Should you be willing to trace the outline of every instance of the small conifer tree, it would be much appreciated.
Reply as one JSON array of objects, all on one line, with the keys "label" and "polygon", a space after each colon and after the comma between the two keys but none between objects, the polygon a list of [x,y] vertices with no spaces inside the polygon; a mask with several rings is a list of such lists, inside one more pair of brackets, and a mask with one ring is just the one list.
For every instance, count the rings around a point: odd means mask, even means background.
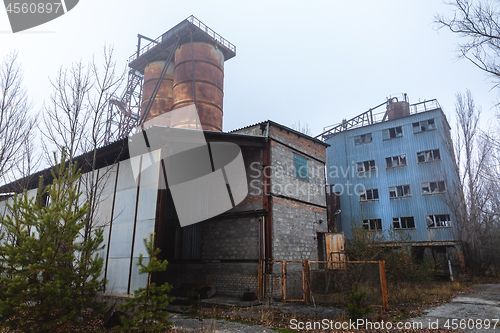
[{"label": "small conifer tree", "polygon": [[359,286],[358,282],[355,282],[352,288],[349,293],[349,302],[347,307],[347,311],[351,318],[351,319],[356,320],[362,317],[371,312],[372,308],[363,304],[366,296],[366,291],[359,291]]},{"label": "small conifer tree", "polygon": [[77,191],[80,174],[75,165],[66,166],[64,152],[60,163],[52,170],[53,182],[47,186],[43,186],[43,178],[39,179],[38,192],[36,198],[30,198],[25,190],[23,194],[14,196],[11,204],[7,205],[10,212],[0,217],[0,224],[3,228],[0,237],[0,327],[6,327],[24,332],[52,332],[71,322],[77,323],[86,309],[100,309],[99,304],[94,301],[95,294],[102,289],[103,283],[99,278],[104,260],[96,255],[96,251],[102,248],[103,232],[97,229],[95,234],[86,241],[81,241],[80,232],[86,223],[83,219],[89,208],[87,203],[79,204],[80,195]]},{"label": "small conifer tree", "polygon": [[162,332],[172,324],[167,319],[169,314],[164,308],[175,299],[168,297],[167,293],[171,290],[172,286],[168,283],[158,286],[154,282],[150,282],[152,273],[165,271],[168,263],[167,260],[159,260],[157,257],[161,249],[155,249],[154,244],[154,234],[150,234],[149,239],[143,239],[149,258],[147,265],[142,264],[144,259],[141,253],[139,257],[137,266],[140,266],[139,274],[148,274],[148,281],[145,288],[140,288],[134,291],[134,297],[126,300],[124,305],[120,307],[131,315],[131,319],[122,316],[123,327],[117,327],[117,330],[129,332],[132,331],[143,331]]}]

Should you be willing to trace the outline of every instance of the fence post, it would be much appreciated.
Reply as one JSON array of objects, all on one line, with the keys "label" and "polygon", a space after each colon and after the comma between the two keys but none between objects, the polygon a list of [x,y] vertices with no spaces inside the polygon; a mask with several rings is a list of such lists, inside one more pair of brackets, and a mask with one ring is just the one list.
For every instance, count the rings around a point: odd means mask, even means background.
[{"label": "fence post", "polygon": [[385,311],[389,310],[388,301],[387,286],[386,279],[385,262],[386,261],[383,260],[379,261],[380,273],[381,285],[383,302],[383,306]]},{"label": "fence post", "polygon": [[310,287],[309,289],[310,283],[309,285],[310,277],[310,271],[309,262],[308,260],[304,260],[304,288],[305,298],[306,304],[310,304],[311,302]]}]

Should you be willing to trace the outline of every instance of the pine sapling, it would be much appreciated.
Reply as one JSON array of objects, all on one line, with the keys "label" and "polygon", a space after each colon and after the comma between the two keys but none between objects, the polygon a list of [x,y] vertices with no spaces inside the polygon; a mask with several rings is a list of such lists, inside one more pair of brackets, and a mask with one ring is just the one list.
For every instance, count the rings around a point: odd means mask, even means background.
[{"label": "pine sapling", "polygon": [[365,305],[364,302],[366,295],[366,291],[359,291],[359,286],[358,282],[355,282],[352,288],[349,293],[349,302],[347,307],[347,311],[352,320],[356,320],[362,317],[371,312],[371,307]]},{"label": "pine sapling", "polygon": [[148,264],[144,265],[144,259],[141,253],[139,257],[137,266],[140,266],[139,274],[148,274],[147,284],[145,288],[140,288],[134,291],[134,297],[126,300],[124,305],[120,307],[131,315],[130,319],[124,316],[122,318],[123,327],[117,327],[117,331],[142,331],[146,330],[156,332],[161,332],[173,324],[167,320],[169,314],[164,308],[175,299],[168,297],[167,293],[171,290],[172,286],[167,283],[157,286],[155,282],[151,282],[151,277],[152,273],[165,271],[168,263],[167,260],[159,260],[156,256],[160,253],[160,249],[155,249],[154,244],[154,234],[150,234],[149,239],[143,239],[149,258]]}]

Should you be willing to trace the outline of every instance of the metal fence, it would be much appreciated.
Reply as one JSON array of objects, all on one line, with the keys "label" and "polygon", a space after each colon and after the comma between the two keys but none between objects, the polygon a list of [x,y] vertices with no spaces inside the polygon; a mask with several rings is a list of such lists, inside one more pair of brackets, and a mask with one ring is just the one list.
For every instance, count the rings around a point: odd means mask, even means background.
[{"label": "metal fence", "polygon": [[387,290],[385,274],[385,261],[309,261],[304,261],[275,261],[271,262],[272,273],[264,273],[266,288],[266,297],[287,301],[304,301],[308,303],[326,303],[347,304],[349,300],[349,294],[356,282],[360,291],[366,292],[364,303],[368,305],[380,306],[387,310],[388,308]]},{"label": "metal fence", "polygon": [[349,299],[349,293],[357,283],[359,291],[366,292],[366,296],[364,302],[368,305],[378,305],[387,308],[387,294],[385,278],[385,266],[383,262],[350,261],[338,262],[329,262],[309,261],[309,292],[314,302],[329,303],[348,303]]}]

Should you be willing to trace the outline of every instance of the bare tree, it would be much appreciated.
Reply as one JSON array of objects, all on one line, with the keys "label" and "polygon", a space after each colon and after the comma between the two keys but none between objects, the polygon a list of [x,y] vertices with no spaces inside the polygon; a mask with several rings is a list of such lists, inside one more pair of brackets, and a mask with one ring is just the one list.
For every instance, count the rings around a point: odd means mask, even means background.
[{"label": "bare tree", "polygon": [[[44,145],[45,155],[50,156],[50,149],[56,147],[59,152],[65,150],[71,164],[78,155],[82,155],[83,162],[82,167],[84,173],[81,179],[81,189],[90,205],[90,209],[86,217],[87,223],[83,236],[86,240],[94,227],[102,227],[107,221],[98,221],[98,213],[99,205],[103,199],[101,195],[109,177],[111,168],[97,170],[97,150],[104,145],[107,116],[107,110],[109,99],[120,88],[124,78],[124,74],[117,74],[116,63],[113,57],[113,49],[105,47],[103,61],[101,65],[94,59],[86,65],[81,61],[74,64],[68,69],[61,68],[56,78],[52,81],[53,91],[49,104],[45,106],[43,133],[47,141]],[[109,165],[116,161],[107,161]]]},{"label": "bare tree", "polygon": [[454,8],[454,16],[450,18],[442,15],[436,15],[435,22],[441,28],[447,28],[452,32],[457,34],[465,39],[465,42],[459,43],[458,50],[460,57],[467,59],[479,68],[492,76],[497,83],[500,83],[500,9],[496,1],[488,0],[454,0],[446,3]]},{"label": "bare tree", "polygon": [[[497,216],[495,209],[497,183],[485,175],[491,175],[495,152],[494,145],[489,136],[484,134],[479,127],[479,122],[481,111],[475,104],[471,93],[467,90],[466,94],[457,94],[455,113],[457,126],[454,138],[444,138],[445,147],[451,155],[455,157],[456,164],[454,169],[455,177],[448,177],[448,184],[454,189],[446,194],[445,201],[452,211],[456,219],[456,236],[460,243],[466,264],[471,274],[478,275],[485,274],[497,258],[492,255],[494,248],[498,251],[498,240],[495,236]],[[458,193],[458,198],[454,196]]]},{"label": "bare tree", "polygon": [[42,156],[37,149],[34,142],[37,136],[34,131],[31,131],[26,137],[19,149],[19,153],[23,158],[16,163],[15,170],[15,177],[12,177],[14,182],[16,182],[19,189],[26,189],[31,182],[36,181],[34,178],[34,173],[38,170],[41,163]]},{"label": "bare tree", "polygon": [[92,81],[89,68],[88,70],[81,61],[76,63],[68,70],[61,67],[55,79],[50,81],[53,89],[49,104],[45,105],[43,114],[44,126],[41,132],[47,140],[43,142],[43,148],[46,154],[47,161],[52,163],[52,152],[50,151],[54,145],[59,153],[65,150],[71,165],[75,157],[79,154],[83,152],[83,140],[88,121],[88,106],[85,102],[92,87]]},{"label": "bare tree", "polygon": [[7,178],[17,171],[16,168],[24,160],[26,152],[22,147],[31,144],[32,132],[35,122],[35,117],[30,116],[31,107],[26,90],[23,86],[23,74],[17,59],[17,53],[12,53],[5,58],[0,66],[0,89],[2,93],[0,100],[0,181],[6,181]]},{"label": "bare tree", "polygon": [[305,125],[301,125],[301,122],[299,121],[296,123],[292,124],[291,128],[300,132],[307,135],[311,135],[311,130],[308,125],[307,122]]},{"label": "bare tree", "polygon": [[[116,62],[113,58],[113,49],[104,48],[103,52],[104,56],[102,66],[98,65],[94,58],[90,65],[91,73],[94,81],[88,99],[88,121],[86,134],[83,138],[83,151],[88,152],[85,156],[85,163],[88,167],[89,172],[86,177],[82,178],[83,187],[89,202],[90,208],[87,217],[88,222],[85,229],[84,239],[88,238],[93,228],[97,226],[102,226],[106,221],[101,221],[97,218],[100,205],[104,201],[103,193],[110,176],[110,168],[97,170],[97,149],[105,144],[106,134],[107,111],[109,98],[116,95],[117,90],[121,88],[124,78],[124,73],[118,74],[116,68]],[[107,161],[113,163],[116,161]]]}]

